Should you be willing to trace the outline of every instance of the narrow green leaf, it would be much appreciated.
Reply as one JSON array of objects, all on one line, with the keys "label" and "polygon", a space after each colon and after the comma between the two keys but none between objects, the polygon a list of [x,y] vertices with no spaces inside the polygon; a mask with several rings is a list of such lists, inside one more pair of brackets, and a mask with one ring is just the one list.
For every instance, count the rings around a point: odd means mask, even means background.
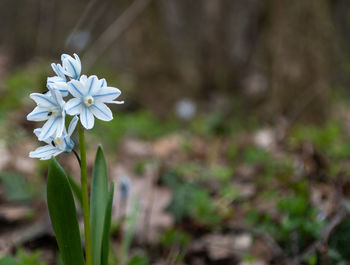
[{"label": "narrow green leaf", "polygon": [[99,146],[96,155],[93,171],[92,184],[91,188],[90,213],[91,232],[92,250],[92,265],[101,265],[101,257],[102,241],[105,216],[106,209],[108,197],[108,178],[107,167],[105,158],[103,150],[101,146]]},{"label": "narrow green leaf", "polygon": [[72,193],[67,176],[66,175],[62,168],[54,158],[52,158],[50,164],[47,185],[47,198],[50,217],[60,252],[62,256],[62,259],[65,265],[84,265],[83,253],[80,236],[75,205]]},{"label": "narrow green leaf", "polygon": [[67,175],[68,177],[69,182],[71,186],[73,192],[81,207],[82,207],[82,194],[81,189],[77,182],[69,175]]},{"label": "narrow green leaf", "polygon": [[109,241],[110,243],[110,231],[112,214],[112,210],[114,191],[114,182],[112,182],[108,196],[108,202],[107,204],[105,217],[103,235],[102,241],[101,260],[101,265],[108,265]]}]

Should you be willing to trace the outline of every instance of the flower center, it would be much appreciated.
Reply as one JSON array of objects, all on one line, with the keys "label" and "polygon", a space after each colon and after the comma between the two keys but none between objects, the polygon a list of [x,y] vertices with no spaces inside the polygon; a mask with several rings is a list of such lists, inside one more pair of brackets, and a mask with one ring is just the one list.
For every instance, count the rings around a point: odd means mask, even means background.
[{"label": "flower center", "polygon": [[57,137],[59,138],[54,139],[53,144],[54,146],[58,146],[62,141],[62,138],[61,137]]},{"label": "flower center", "polygon": [[94,100],[92,96],[90,94],[88,97],[87,95],[84,99],[84,103],[86,106],[90,106],[94,104]]}]

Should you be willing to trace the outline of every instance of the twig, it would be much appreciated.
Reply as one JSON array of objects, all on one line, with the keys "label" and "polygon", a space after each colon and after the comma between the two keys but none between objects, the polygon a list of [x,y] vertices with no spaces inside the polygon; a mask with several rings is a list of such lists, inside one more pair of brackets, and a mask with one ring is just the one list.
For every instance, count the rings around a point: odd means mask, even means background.
[{"label": "twig", "polygon": [[152,0],[135,0],[126,10],[123,14],[114,21],[100,36],[91,46],[89,50],[85,54],[83,60],[85,61],[86,69],[89,69],[92,64],[96,61],[100,54],[108,48],[130,25],[142,12],[148,5]]},{"label": "twig", "polygon": [[324,256],[328,254],[328,242],[331,235],[334,230],[345,218],[349,216],[349,211],[344,207],[346,206],[341,206],[335,216],[331,219],[329,223],[323,230],[323,232],[321,238],[317,240],[311,245],[299,256],[298,256],[294,259],[296,263],[302,261],[313,253],[318,250],[321,252],[323,262],[328,259],[328,257]]}]

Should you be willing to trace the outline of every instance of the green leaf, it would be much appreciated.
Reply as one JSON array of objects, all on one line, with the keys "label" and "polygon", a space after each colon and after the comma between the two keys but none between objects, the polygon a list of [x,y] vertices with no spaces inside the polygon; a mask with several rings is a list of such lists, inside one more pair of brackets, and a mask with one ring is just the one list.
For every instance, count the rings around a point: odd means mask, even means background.
[{"label": "green leaf", "polygon": [[62,259],[65,265],[84,265],[84,261],[79,229],[75,205],[73,195],[66,175],[62,168],[54,158],[52,158],[50,164],[47,185],[47,198],[50,217],[60,252],[62,256]]},{"label": "green leaf", "polygon": [[68,174],[68,179],[71,186],[73,192],[81,207],[82,207],[82,194],[81,189],[80,187],[74,179],[69,175]]},{"label": "green leaf", "polygon": [[103,150],[101,146],[99,146],[96,155],[93,173],[91,191],[90,221],[91,225],[92,256],[92,265],[100,265],[101,259],[102,240],[105,221],[105,216],[108,197],[108,178],[107,167],[105,158]]},{"label": "green leaf", "polygon": [[101,264],[104,265],[108,265],[108,254],[109,250],[110,232],[112,213],[113,198],[114,192],[114,184],[112,181],[108,197],[108,201],[106,209],[105,219],[104,226],[102,242],[101,259]]}]

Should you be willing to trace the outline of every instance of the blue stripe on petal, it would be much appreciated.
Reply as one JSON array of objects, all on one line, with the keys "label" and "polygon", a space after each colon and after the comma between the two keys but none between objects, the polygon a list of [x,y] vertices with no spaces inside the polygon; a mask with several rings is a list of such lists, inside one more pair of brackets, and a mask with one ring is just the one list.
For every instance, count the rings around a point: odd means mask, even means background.
[{"label": "blue stripe on petal", "polygon": [[95,98],[100,97],[114,95],[118,93],[116,92],[110,92],[112,93],[99,94],[94,96]]},{"label": "blue stripe on petal", "polygon": [[55,93],[55,91],[51,91],[51,96],[52,96],[56,103],[56,105],[60,105],[59,104],[57,97]]},{"label": "blue stripe on petal", "polygon": [[103,114],[103,115],[109,119],[110,119],[110,115],[109,117],[108,114],[107,114],[101,109],[95,105],[91,106],[97,109],[97,110]]},{"label": "blue stripe on petal", "polygon": [[82,97],[83,95],[79,89],[72,83],[69,84],[72,86]]},{"label": "blue stripe on petal", "polygon": [[54,147],[53,148],[43,151],[42,151],[38,153],[35,154],[37,155],[41,155],[45,153],[53,151],[57,149],[58,148]]},{"label": "blue stripe on petal", "polygon": [[46,97],[42,95],[38,94],[37,94],[33,97],[38,97],[44,100],[53,105],[57,105],[52,101],[50,100]]},{"label": "blue stripe on petal", "polygon": [[67,109],[67,112],[70,111],[79,106],[83,103],[81,102],[80,102],[74,106],[70,107],[72,108]]},{"label": "blue stripe on petal", "polygon": [[85,115],[86,123],[86,127],[89,128],[88,123],[87,110],[87,108],[83,109],[85,110]]},{"label": "blue stripe on petal", "polygon": [[74,72],[74,77],[71,78],[77,79],[78,77],[77,71],[76,70],[74,66],[70,60],[68,60],[68,61]]},{"label": "blue stripe on petal", "polygon": [[93,77],[90,83],[90,84],[88,91],[89,96],[90,95],[93,84],[96,78],[94,77]]},{"label": "blue stripe on petal", "polygon": [[53,121],[50,126],[45,133],[43,137],[41,137],[41,139],[45,139],[47,136],[49,132],[53,126],[56,122],[57,122],[58,118],[57,116]]},{"label": "blue stripe on petal", "polygon": [[48,113],[48,111],[40,111],[42,112],[38,112],[33,114],[29,114],[27,118],[29,118],[37,116],[43,114]]}]

